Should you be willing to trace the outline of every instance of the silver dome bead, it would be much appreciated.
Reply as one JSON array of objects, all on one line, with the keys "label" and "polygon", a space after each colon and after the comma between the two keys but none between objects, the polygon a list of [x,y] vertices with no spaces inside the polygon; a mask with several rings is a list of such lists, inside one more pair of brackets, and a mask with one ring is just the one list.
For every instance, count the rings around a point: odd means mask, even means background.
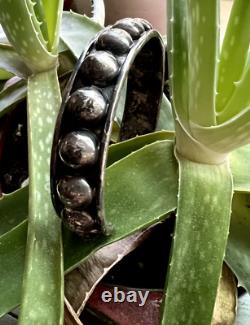
[{"label": "silver dome bead", "polygon": [[68,101],[67,108],[69,113],[73,115],[78,121],[83,122],[97,123],[105,116],[107,104],[105,99],[101,93],[95,88],[85,87],[74,92],[70,97]]},{"label": "silver dome bead", "polygon": [[79,168],[94,165],[98,158],[98,154],[97,141],[95,136],[92,132],[86,131],[74,131],[67,134],[61,141],[59,147],[59,155],[62,161],[68,166],[74,168]]},{"label": "silver dome bead", "polygon": [[100,86],[108,86],[114,78],[118,75],[119,71],[119,66],[117,61],[115,57],[110,53],[103,51],[96,51],[89,54],[85,59],[82,64],[81,69],[83,75],[83,79],[95,85]]},{"label": "silver dome bead", "polygon": [[90,186],[84,178],[80,177],[68,176],[64,176],[66,177],[61,178],[58,183],[57,186],[57,192],[60,200],[66,207],[70,208],[74,208],[85,207],[89,205],[91,203],[93,196]]},{"label": "silver dome bead", "polygon": [[62,214],[62,218],[68,229],[76,233],[80,236],[84,236],[95,233],[96,231],[95,226],[95,222],[87,212],[81,211],[73,210],[69,208],[64,208]]},{"label": "silver dome bead", "polygon": [[151,23],[150,23],[146,20],[142,18],[134,18],[135,21],[143,25],[143,26],[146,31],[152,29],[152,27]]},{"label": "silver dome bead", "polygon": [[133,41],[129,33],[122,29],[116,28],[112,28],[107,30],[106,30],[99,35],[96,46],[99,49],[108,50],[114,53],[115,54],[124,54],[128,52],[133,42]]},{"label": "silver dome bead", "polygon": [[124,30],[130,34],[133,40],[134,39],[138,39],[141,35],[141,34],[144,30],[143,25],[138,23],[136,23],[136,21],[131,18],[126,18],[119,20],[112,26],[115,28],[119,28]]}]

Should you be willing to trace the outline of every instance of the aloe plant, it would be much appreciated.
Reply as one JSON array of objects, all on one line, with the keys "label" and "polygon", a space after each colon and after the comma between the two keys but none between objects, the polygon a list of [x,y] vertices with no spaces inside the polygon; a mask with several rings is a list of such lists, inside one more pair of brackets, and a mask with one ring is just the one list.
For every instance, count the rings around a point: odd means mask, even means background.
[{"label": "aloe plant", "polygon": [[[27,76],[27,85],[29,144],[29,175],[30,179],[29,194],[29,223],[27,239],[26,258],[23,282],[23,294],[20,318],[20,324],[37,323],[37,313],[40,313],[40,304],[46,305],[48,315],[43,319],[40,314],[41,319],[40,323],[54,324],[58,322],[62,322],[61,318],[63,305],[63,286],[55,286],[59,279],[63,279],[62,249],[60,223],[54,212],[50,199],[49,172],[51,146],[53,134],[52,128],[55,122],[56,114],[60,104],[61,98],[57,75],[57,57],[59,38],[59,29],[61,20],[63,1],[44,1],[34,2],[29,1],[1,1],[1,23],[8,38],[29,72]],[[51,284],[45,291],[43,286],[45,281]],[[49,322],[45,320],[48,316]],[[32,304],[34,308],[30,309]]]},{"label": "aloe plant", "polygon": [[[176,142],[175,153],[179,167],[179,182],[176,227],[166,287],[166,299],[162,323],[177,324],[210,324],[212,317],[217,288],[229,230],[233,192],[233,181],[229,157],[230,152],[250,142],[249,119],[249,95],[246,75],[249,68],[248,54],[250,38],[250,33],[245,31],[244,26],[249,25],[250,5],[240,0],[235,0],[221,52],[219,53],[219,1],[204,2],[196,0],[184,1],[168,1],[168,38],[169,48],[171,99],[176,120]],[[236,34],[240,35],[236,45]],[[233,100],[234,106],[230,105]]]},{"label": "aloe plant", "polygon": [[[139,137],[111,146],[106,174],[105,203],[107,222],[113,225],[113,233],[108,237],[84,243],[65,230],[63,234],[63,250],[60,223],[52,208],[49,190],[49,163],[52,137],[56,115],[60,104],[60,95],[57,72],[59,58],[60,65],[58,71],[68,72],[72,67],[71,51],[76,60],[90,40],[102,27],[103,17],[96,4],[94,14],[96,22],[78,14],[64,12],[61,27],[61,41],[59,45],[59,29],[62,12],[62,1],[11,1],[0,0],[0,21],[8,39],[0,38],[0,69],[5,70],[2,79],[15,75],[22,77],[0,91],[0,113],[2,117],[27,95],[28,102],[29,146],[29,192],[26,187],[3,197],[0,202],[0,316],[21,303],[20,324],[63,324],[63,267],[67,273],[100,248],[134,233],[164,219],[171,212],[176,210],[176,225],[165,289],[165,299],[162,305],[162,324],[192,324],[207,325],[211,323],[218,283],[224,257],[242,285],[250,292],[249,276],[250,270],[248,229],[250,231],[249,206],[250,178],[250,130],[249,126],[250,98],[248,87],[249,82],[250,4],[243,0],[235,0],[222,48],[219,50],[219,1],[183,0],[168,0],[168,55],[169,63],[171,103],[164,96],[158,128],[168,130]],[[67,68],[63,56],[71,62]],[[175,133],[171,130],[175,122]]]}]

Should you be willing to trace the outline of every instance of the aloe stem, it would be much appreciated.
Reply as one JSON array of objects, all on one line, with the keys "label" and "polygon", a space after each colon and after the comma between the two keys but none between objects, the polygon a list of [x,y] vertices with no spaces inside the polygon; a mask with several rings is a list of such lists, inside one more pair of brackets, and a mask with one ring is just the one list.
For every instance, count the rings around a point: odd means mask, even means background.
[{"label": "aloe stem", "polygon": [[168,273],[166,288],[166,299],[163,312],[162,320],[162,324],[181,325],[210,325],[212,318],[214,305],[229,229],[231,209],[232,191],[232,179],[230,170],[227,162],[220,165],[209,165],[196,163],[189,161],[177,156],[179,164],[179,188],[175,234],[173,240],[172,255]]},{"label": "aloe stem", "polygon": [[49,325],[63,324],[63,266],[61,232],[61,225],[59,219],[55,214],[51,201],[50,194],[50,157],[54,126],[61,99],[56,70],[56,68],[47,72],[43,72],[33,76],[28,79],[28,101],[29,155],[29,175],[30,179],[29,196],[29,217],[25,269],[24,273],[22,302],[20,319],[19,323],[22,325],[42,324]]}]

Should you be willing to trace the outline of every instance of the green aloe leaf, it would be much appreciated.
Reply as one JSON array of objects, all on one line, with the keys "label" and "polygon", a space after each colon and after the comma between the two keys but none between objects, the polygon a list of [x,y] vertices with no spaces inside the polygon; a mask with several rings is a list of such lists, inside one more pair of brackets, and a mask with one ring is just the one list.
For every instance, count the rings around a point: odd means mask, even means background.
[{"label": "green aloe leaf", "polygon": [[26,258],[23,285],[22,303],[19,324],[52,324],[54,325],[63,323],[63,267],[61,235],[61,227],[59,219],[55,214],[50,195],[50,158],[54,127],[57,113],[61,100],[57,76],[56,69],[51,70],[51,71],[40,73],[29,78],[28,83],[28,125],[29,157],[29,222],[26,253]]},{"label": "green aloe leaf", "polygon": [[179,185],[176,224],[173,240],[172,255],[169,267],[166,286],[166,298],[163,311],[162,324],[175,324],[210,325],[212,319],[213,311],[227,240],[229,228],[231,209],[231,201],[233,192],[231,174],[227,163],[219,165],[210,165],[195,163],[178,156],[179,168]]},{"label": "green aloe leaf", "polygon": [[84,49],[85,49],[90,41],[96,34],[96,33],[100,31],[102,27],[86,16],[79,15],[73,12],[64,12],[63,14],[60,34],[61,38],[77,59],[79,58]]},{"label": "green aloe leaf", "polygon": [[250,194],[241,193],[236,195],[235,193],[232,206],[232,215],[228,242],[225,259],[227,263],[233,271],[237,277],[240,286],[243,286],[250,293],[250,257],[249,253],[250,249],[250,236],[249,238],[250,230]]},{"label": "green aloe leaf", "polygon": [[162,131],[160,131],[140,136],[115,144],[114,144],[109,147],[108,156],[108,160],[107,165],[110,166],[117,161],[118,161],[133,152],[140,149],[146,145],[153,143],[157,141],[166,140],[174,140],[174,133],[172,132]]},{"label": "green aloe leaf", "polygon": [[[65,231],[64,238],[65,271],[69,272],[92,253],[102,247],[129,235],[141,229],[146,228],[164,218],[168,212],[173,211],[176,206],[177,180],[177,166],[173,152],[173,145],[169,140],[164,140],[148,145],[117,162],[108,168],[106,174],[105,201],[107,222],[113,225],[113,230],[110,236],[93,241],[85,242],[70,233]],[[22,275],[24,264],[24,253],[26,241],[26,235],[27,223],[23,223],[0,238],[0,288],[1,292],[0,299],[0,316],[4,314],[20,303]],[[39,279],[34,280],[34,286],[41,281],[40,274]],[[16,263],[18,267],[12,267]],[[144,168],[140,168],[143,163]],[[47,253],[52,249],[50,248]]]},{"label": "green aloe leaf", "polygon": [[250,145],[246,145],[234,151],[230,154],[230,164],[233,176],[233,181],[234,191],[243,192],[250,192],[250,163],[249,165],[250,159]]},{"label": "green aloe leaf", "polygon": [[18,79],[17,81],[13,83],[9,86],[0,91],[0,117],[2,116],[11,110],[14,105],[25,98],[27,94],[27,86],[25,81],[23,80]]},{"label": "green aloe leaf", "polygon": [[[42,22],[39,21],[36,15],[35,7],[36,3],[31,0],[27,0],[21,1],[17,0],[13,1],[0,0],[0,5],[1,9],[0,14],[0,22],[11,44],[14,44],[15,50],[22,58],[28,67],[34,72],[44,71],[55,66],[57,58],[54,54],[50,53],[47,47],[47,42],[44,38],[40,27]],[[13,4],[15,7],[13,10]]]},{"label": "green aloe leaf", "polygon": [[0,287],[2,291],[0,297],[0,317],[10,311],[18,305],[21,301],[22,275],[23,277],[24,266],[25,250],[27,235],[27,221],[24,221],[15,228],[0,237],[0,275],[1,273],[0,282]]},{"label": "green aloe leaf", "polygon": [[204,126],[215,125],[215,98],[216,76],[216,65],[219,43],[218,35],[219,27],[219,1],[211,1],[189,0],[187,3],[187,16],[185,17],[187,20],[188,40],[188,62],[189,68],[188,72],[189,84],[189,119],[193,122]]},{"label": "green aloe leaf", "polygon": [[43,5],[44,9],[45,20],[46,22],[48,34],[48,46],[49,50],[53,53],[57,53],[58,44],[59,40],[59,31],[61,20],[61,13],[63,9],[63,2],[65,1],[59,0],[53,0],[55,1],[47,0],[42,0]]},{"label": "green aloe leaf", "polygon": [[157,124],[156,130],[164,130],[173,131],[175,130],[174,121],[171,104],[165,94],[163,94],[162,100],[160,108],[159,116]]},{"label": "green aloe leaf", "polygon": [[185,128],[189,120],[201,125],[206,126],[215,124],[215,105],[214,101],[216,74],[216,64],[218,49],[218,1],[208,1],[191,0],[187,1],[181,0],[172,0],[168,2],[168,34],[169,54],[170,82],[173,105]]},{"label": "green aloe leaf", "polygon": [[[222,47],[219,64],[218,79],[216,103],[216,110],[219,112],[223,110],[236,89],[237,82],[241,79],[244,67],[246,63],[249,47],[250,39],[250,35],[249,31],[250,27],[250,2],[243,0],[234,0],[227,28]],[[242,100],[239,96],[238,100]]]},{"label": "green aloe leaf", "polygon": [[169,77],[171,93],[171,99],[174,107],[177,114],[183,121],[187,123],[189,117],[188,108],[188,90],[189,86],[188,65],[188,42],[187,19],[187,2],[184,0],[170,0],[166,3],[168,4],[168,8],[167,12],[168,16],[167,22],[168,20],[167,36],[169,47],[168,55],[169,67]]},{"label": "green aloe leaf", "polygon": [[220,153],[227,153],[238,148],[242,146],[250,143],[250,107],[248,107],[240,113],[235,117],[228,120],[222,124],[215,126],[208,127],[204,127],[197,125],[192,124],[192,131],[194,136],[198,138],[201,142],[209,148]]},{"label": "green aloe leaf", "polygon": [[250,57],[246,68],[242,76],[239,81],[233,83],[235,88],[233,93],[230,99],[224,109],[221,113],[217,115],[217,119],[219,123],[222,123],[235,116],[236,115],[241,113],[244,109],[250,105],[250,96],[249,92],[250,76]]},{"label": "green aloe leaf", "polygon": [[12,73],[22,78],[27,78],[31,73],[30,69],[26,66],[18,54],[11,47],[3,45],[0,45],[0,68]]},{"label": "green aloe leaf", "polygon": [[27,218],[28,212],[28,206],[27,202],[28,192],[28,188],[26,187],[9,194],[5,194],[1,197],[0,202],[0,236],[1,236],[18,225],[20,223]]}]

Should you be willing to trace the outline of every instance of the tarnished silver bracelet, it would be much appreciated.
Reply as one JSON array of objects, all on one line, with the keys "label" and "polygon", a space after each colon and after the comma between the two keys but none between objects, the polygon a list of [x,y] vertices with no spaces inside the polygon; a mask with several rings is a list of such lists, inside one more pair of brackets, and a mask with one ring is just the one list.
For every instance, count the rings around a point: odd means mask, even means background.
[{"label": "tarnished silver bracelet", "polygon": [[96,234],[106,234],[103,197],[104,177],[108,148],[111,136],[112,126],[122,89],[127,81],[127,89],[125,106],[120,129],[120,141],[139,135],[154,131],[156,124],[164,83],[164,45],[158,32],[154,30],[146,20],[138,18],[127,18],[119,21],[101,31],[90,44],[87,50],[83,53],[78,61],[65,90],[55,129],[52,149],[51,164],[51,185],[52,201],[58,215],[69,229],[80,236],[88,238]]}]

